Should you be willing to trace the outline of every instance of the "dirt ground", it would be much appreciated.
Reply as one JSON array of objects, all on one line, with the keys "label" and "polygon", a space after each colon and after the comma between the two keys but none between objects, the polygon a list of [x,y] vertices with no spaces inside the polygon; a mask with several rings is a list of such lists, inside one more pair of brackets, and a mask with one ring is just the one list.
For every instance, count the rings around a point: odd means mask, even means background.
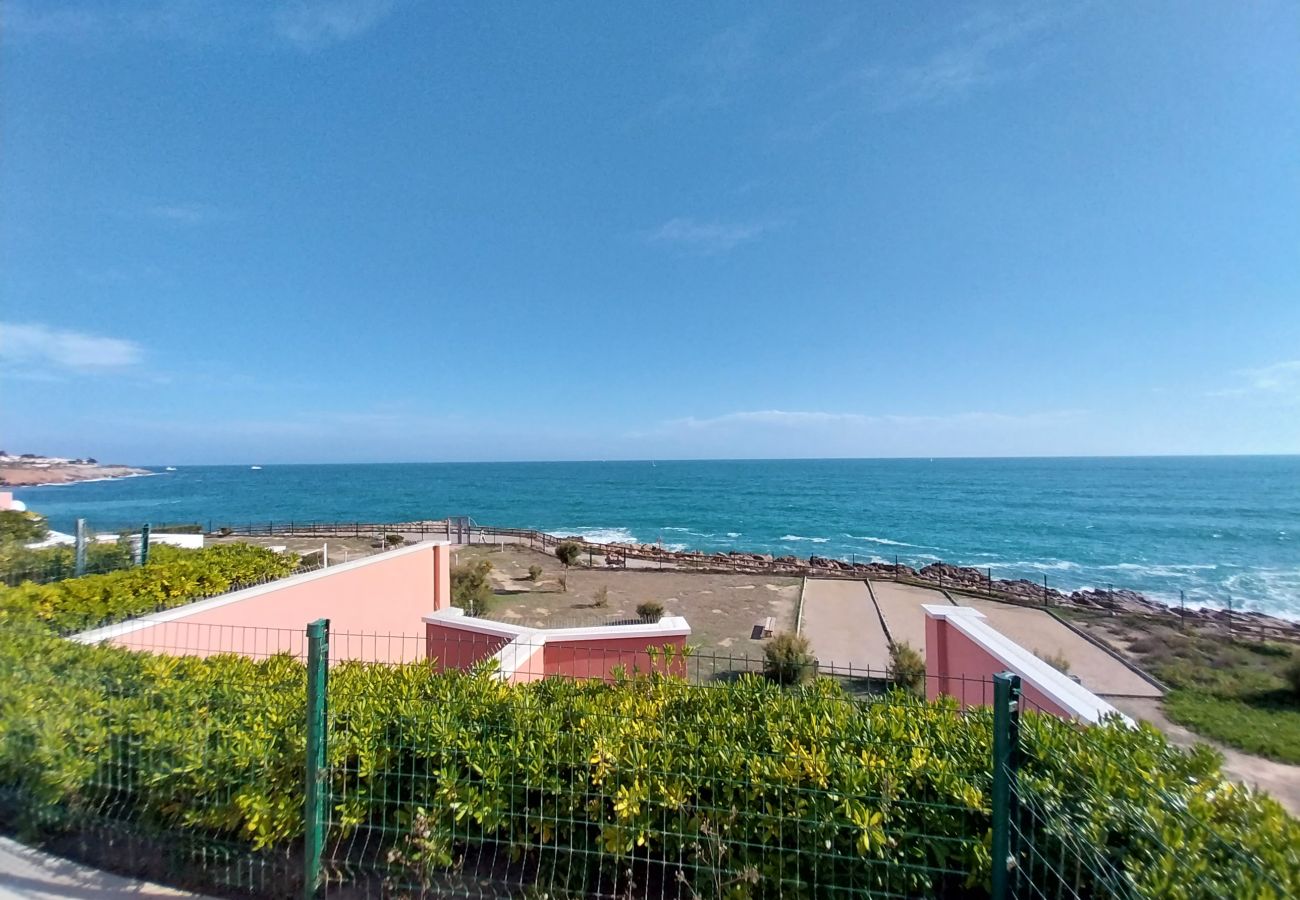
[{"label": "dirt ground", "polygon": [[[702,671],[714,666],[759,670],[765,641],[754,636],[755,627],[770,616],[774,618],[774,632],[794,631],[800,579],[751,575],[700,574],[666,571],[574,567],[567,571],[568,591],[561,591],[558,580],[565,570],[555,557],[509,544],[502,551],[492,547],[458,547],[454,552],[456,563],[485,558],[493,563],[491,577],[497,598],[486,617],[536,627],[575,627],[637,618],[636,605],[651,600],[663,603],[665,615],[685,616],[693,631],[688,642],[696,648],[697,665]],[[536,584],[528,579],[528,568],[539,564],[544,572]],[[595,605],[600,589],[607,589],[607,606]]]},{"label": "dirt ground", "polygon": [[[320,551],[323,545],[329,545],[329,565],[336,565],[363,556],[375,553],[378,548],[372,546],[374,539],[370,537],[355,538],[295,537],[278,535],[269,537],[233,536],[224,538],[208,536],[204,545],[209,546],[230,543],[246,543],[264,547],[284,547],[301,555]],[[314,562],[309,559],[304,562]]]}]

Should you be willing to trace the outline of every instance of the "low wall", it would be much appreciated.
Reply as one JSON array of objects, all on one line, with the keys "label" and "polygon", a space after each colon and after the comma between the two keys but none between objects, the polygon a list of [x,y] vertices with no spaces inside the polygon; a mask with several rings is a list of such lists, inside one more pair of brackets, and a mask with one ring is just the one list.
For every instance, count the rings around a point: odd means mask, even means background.
[{"label": "low wall", "polygon": [[320,618],[330,619],[330,660],[413,661],[425,658],[423,617],[429,609],[443,609],[450,605],[449,546],[444,542],[426,542],[226,594],[78,635],[74,639],[86,643],[108,641],[117,645],[174,654],[206,656],[223,652],[260,657],[280,652],[302,655],[306,624]]},{"label": "low wall", "polygon": [[[684,648],[691,629],[683,617],[664,617],[657,622],[581,628],[539,629],[464,616],[463,610],[451,608],[425,616],[427,655],[440,669],[468,667],[489,658],[496,658],[501,678],[511,682],[527,682],[550,676],[612,679],[618,669],[627,673],[656,671],[683,677],[687,674]],[[663,651],[664,646],[672,647],[670,659]]]},{"label": "low wall", "polygon": [[1008,670],[1020,676],[1022,696],[1030,707],[1064,718],[1094,724],[1113,715],[1133,724],[1110,704],[987,624],[985,615],[974,608],[945,605],[925,605],[927,697],[932,700],[942,695],[954,697],[963,708],[992,704],[992,675]]}]

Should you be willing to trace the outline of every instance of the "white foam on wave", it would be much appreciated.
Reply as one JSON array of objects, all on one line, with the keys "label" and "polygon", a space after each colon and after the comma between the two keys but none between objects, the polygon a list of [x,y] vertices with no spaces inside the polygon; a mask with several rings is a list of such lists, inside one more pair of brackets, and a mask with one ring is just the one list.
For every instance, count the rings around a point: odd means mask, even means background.
[{"label": "white foam on wave", "polygon": [[824,543],[830,542],[828,538],[816,537],[810,537],[788,534],[783,536],[779,539],[783,542],[801,542]]},{"label": "white foam on wave", "polygon": [[726,537],[733,539],[741,536],[741,533],[735,532],[727,532]]},{"label": "white foam on wave", "polygon": [[883,545],[905,547],[920,547],[923,545],[918,545],[875,536],[858,536],[844,532],[844,536],[854,540],[858,540]]},{"label": "white foam on wave", "polygon": [[545,533],[555,537],[581,536],[589,543],[638,543],[634,534],[626,528],[612,528],[596,527],[590,528],[576,527],[578,528],[552,530]]},{"label": "white foam on wave", "polygon": [[1080,569],[1079,564],[1070,561],[1060,560],[1050,561],[1021,561],[998,563],[1000,562],[990,562],[985,564],[986,568],[1001,569],[1031,569],[1039,571],[1071,571]]}]

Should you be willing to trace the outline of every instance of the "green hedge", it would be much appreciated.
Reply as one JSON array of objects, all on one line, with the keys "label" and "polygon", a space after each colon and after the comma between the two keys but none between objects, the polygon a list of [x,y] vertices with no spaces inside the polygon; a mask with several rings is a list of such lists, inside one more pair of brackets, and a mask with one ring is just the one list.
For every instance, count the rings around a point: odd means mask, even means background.
[{"label": "green hedge", "polygon": [[[330,670],[330,857],[349,865],[401,870],[395,881],[434,882],[484,848],[565,895],[659,859],[691,882],[683,896],[820,896],[852,890],[897,895],[980,895],[990,876],[990,715],[895,695],[871,704],[852,701],[829,679],[791,690],[748,676],[727,687],[703,687],[656,675],[610,684],[556,680],[508,687],[487,674],[436,673],[428,664],[396,666],[344,663]],[[105,817],[165,841],[184,835],[275,851],[292,850],[302,835],[306,670],[297,660],[175,657],[69,643],[54,634],[176,599],[181,584],[206,588],[277,569],[264,551],[228,546],[190,554],[168,548],[147,568],[0,593],[0,785],[29,827],[69,828]],[[1038,852],[1067,871],[1071,895],[1103,895],[1107,868],[1136,896],[1184,898],[1300,896],[1300,827],[1272,800],[1224,782],[1216,755],[1205,748],[1185,754],[1148,726],[1083,728],[1027,713],[1024,724],[1023,795],[1044,818],[1032,834]],[[1262,884],[1265,870],[1281,885],[1273,894]]]},{"label": "green hedge", "polygon": [[180,605],[191,600],[223,593],[236,586],[288,575],[297,567],[299,557],[237,542],[193,551],[160,544],[151,548],[149,565],[44,584],[27,583],[0,591],[0,627],[26,620],[34,620],[59,633],[69,633]]},{"label": "green hedge", "polygon": [[[429,878],[461,861],[468,847],[499,845],[511,859],[555,862],[545,877],[590,884],[602,864],[608,877],[635,859],[670,859],[692,878],[706,878],[719,845],[728,871],[752,874],[737,896],[817,896],[846,885],[912,895],[982,889],[989,876],[989,715],[900,698],[869,704],[852,703],[828,680],[791,692],[749,676],[724,689],[653,677],[612,685],[554,680],[513,688],[484,675],[438,674],[426,665],[387,666],[347,663],[331,671],[331,844],[382,848]],[[67,819],[110,812],[160,835],[175,829],[272,849],[293,845],[303,832],[304,666],[283,656],[256,662],[239,657],[179,658],[75,645],[19,628],[0,634],[0,781],[42,808],[61,810]],[[1087,838],[1099,856],[1125,871],[1141,897],[1270,896],[1238,889],[1258,872],[1215,842],[1215,831],[1300,892],[1300,827],[1271,800],[1224,784],[1212,752],[1182,753],[1151,728],[1080,728],[1029,714],[1026,721],[1025,785],[1050,808],[1055,827]],[[1038,837],[1055,860],[1062,842],[1048,829]]]}]

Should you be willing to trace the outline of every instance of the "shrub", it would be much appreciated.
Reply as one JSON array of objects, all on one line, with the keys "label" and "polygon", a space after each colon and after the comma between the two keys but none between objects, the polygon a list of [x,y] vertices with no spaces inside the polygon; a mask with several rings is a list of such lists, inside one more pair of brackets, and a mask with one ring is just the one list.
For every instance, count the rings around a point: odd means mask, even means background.
[{"label": "shrub", "polygon": [[925,691],[926,665],[923,656],[907,642],[896,642],[891,645],[889,674],[896,686],[914,694],[923,695]]},{"label": "shrub", "polygon": [[[298,566],[296,554],[282,554],[241,542],[190,551],[162,544],[151,547],[150,565],[38,585],[30,583],[0,591],[0,626],[33,619],[60,633],[78,631],[184,604],[195,599],[222,594],[236,587],[288,575]],[[118,544],[118,553],[127,552]]]},{"label": "shrub", "polygon": [[1300,701],[1300,652],[1294,658],[1286,670],[1285,676],[1291,690],[1295,695],[1296,699]]},{"label": "shrub", "polygon": [[575,564],[579,558],[581,553],[581,547],[577,542],[571,541],[564,541],[557,545],[554,550],[555,557],[567,568]]},{"label": "shrub", "polygon": [[543,569],[540,565],[534,564],[528,568],[528,580],[535,582],[539,581],[543,573]]},{"label": "shrub", "polygon": [[403,535],[396,533],[389,533],[385,535],[384,542],[387,546],[394,547],[399,546],[405,543],[405,538]]},{"label": "shrub", "polygon": [[11,542],[20,544],[42,540],[48,533],[48,527],[44,518],[37,514],[29,511],[9,510],[0,510],[0,543],[7,543]]},{"label": "shrub", "polygon": [[1070,670],[1070,664],[1068,659],[1062,653],[1052,653],[1035,650],[1033,654],[1063,674],[1069,675]]},{"label": "shrub", "polygon": [[470,615],[482,615],[489,607],[494,597],[489,575],[493,567],[491,561],[480,559],[452,567],[450,575],[452,598],[452,605],[464,610]]},{"label": "shrub", "polygon": [[604,608],[608,607],[609,601],[609,590],[607,586],[602,586],[596,591],[593,603],[596,608]]},{"label": "shrub", "polygon": [[790,633],[780,633],[764,649],[764,674],[769,680],[783,685],[800,684],[809,681],[816,675],[817,663],[811,652],[809,643],[806,637]]},{"label": "shrub", "polygon": [[567,588],[568,584],[567,579],[567,573],[562,573],[558,575],[556,579],[557,585],[562,592],[567,592]]},{"label": "shrub", "polygon": [[663,615],[664,611],[664,607],[662,603],[651,600],[639,604],[636,608],[637,615],[642,619],[653,622],[657,622]]}]

